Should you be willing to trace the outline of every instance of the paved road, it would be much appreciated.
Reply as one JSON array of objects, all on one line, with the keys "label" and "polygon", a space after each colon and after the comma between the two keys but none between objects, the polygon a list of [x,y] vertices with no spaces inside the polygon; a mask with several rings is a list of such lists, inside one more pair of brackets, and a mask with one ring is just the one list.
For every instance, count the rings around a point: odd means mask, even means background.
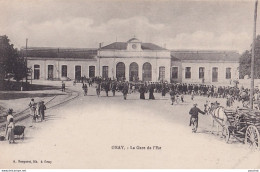
[{"label": "paved road", "polygon": [[[74,101],[67,104],[62,107],[58,107],[47,111],[47,120],[44,122],[31,124],[29,120],[22,123],[28,126],[26,129],[26,137],[23,142],[18,140],[16,144],[10,145],[5,142],[0,142],[1,159],[0,164],[1,168],[8,168],[12,167],[21,168],[183,168],[187,169],[192,168],[260,168],[260,152],[254,152],[250,150],[244,145],[233,140],[233,144],[227,144],[217,136],[210,134],[210,120],[209,116],[200,116],[200,120],[198,134],[191,133],[191,129],[188,125],[189,117],[188,112],[193,103],[189,96],[185,97],[186,102],[182,104],[171,106],[170,104],[169,97],[163,99],[159,94],[155,94],[156,100],[139,100],[139,94],[133,94],[129,95],[127,100],[123,100],[122,94],[118,92],[116,97],[105,97],[104,91],[99,98],[95,95],[95,90],[90,87],[88,96],[81,96]],[[195,101],[200,105],[198,106],[202,108],[206,98],[195,97]],[[38,163],[32,163],[34,159]],[[79,84],[76,89],[80,90]]]}]

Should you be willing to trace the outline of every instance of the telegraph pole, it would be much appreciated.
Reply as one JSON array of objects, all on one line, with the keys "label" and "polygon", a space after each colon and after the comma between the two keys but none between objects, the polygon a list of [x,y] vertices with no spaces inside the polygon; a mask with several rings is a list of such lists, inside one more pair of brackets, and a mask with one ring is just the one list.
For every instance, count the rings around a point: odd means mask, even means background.
[{"label": "telegraph pole", "polygon": [[250,96],[250,109],[253,109],[253,105],[254,89],[254,66],[255,52],[255,48],[256,32],[256,26],[257,14],[257,10],[258,0],[256,0],[255,3],[254,19],[253,37],[252,50],[251,65],[251,81]]},{"label": "telegraph pole", "polygon": [[26,43],[25,56],[26,70],[26,83],[27,85],[28,75],[27,77],[28,72],[27,61],[27,50],[28,38],[26,38]]}]

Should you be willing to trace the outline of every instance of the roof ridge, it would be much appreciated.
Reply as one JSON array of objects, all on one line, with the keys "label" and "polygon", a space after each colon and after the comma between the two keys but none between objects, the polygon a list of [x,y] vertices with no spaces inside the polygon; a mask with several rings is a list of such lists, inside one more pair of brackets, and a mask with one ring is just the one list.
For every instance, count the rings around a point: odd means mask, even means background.
[{"label": "roof ridge", "polygon": [[240,53],[236,50],[170,50],[171,52],[175,52],[188,53]]}]

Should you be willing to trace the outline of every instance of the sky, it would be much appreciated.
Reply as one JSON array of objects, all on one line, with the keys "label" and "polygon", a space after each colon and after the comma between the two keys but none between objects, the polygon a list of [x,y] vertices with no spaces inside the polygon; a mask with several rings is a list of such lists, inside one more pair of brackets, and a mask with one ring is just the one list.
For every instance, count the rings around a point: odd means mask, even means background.
[{"label": "sky", "polygon": [[[134,36],[144,42],[149,42],[154,43],[160,46],[164,46],[168,49],[216,50],[235,50],[241,53],[249,48],[253,38],[253,29],[254,1],[225,1],[221,0],[217,1],[207,1],[203,0],[197,1],[149,0],[53,0],[0,0],[0,35],[7,35],[16,48],[20,48],[25,46],[26,38],[28,38],[28,46],[33,47],[62,47],[85,48],[97,48],[99,44],[106,45],[115,42],[125,42]],[[260,34],[260,8],[258,11],[257,30],[257,34]]]}]

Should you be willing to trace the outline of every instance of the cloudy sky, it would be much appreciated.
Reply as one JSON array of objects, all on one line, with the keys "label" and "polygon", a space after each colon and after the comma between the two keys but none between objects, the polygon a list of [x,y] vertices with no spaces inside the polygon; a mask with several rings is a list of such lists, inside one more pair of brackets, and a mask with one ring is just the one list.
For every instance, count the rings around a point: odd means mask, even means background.
[{"label": "cloudy sky", "polygon": [[[91,48],[98,47],[98,43],[103,41],[103,46],[116,41],[124,42],[134,36],[138,38],[143,42],[151,42],[161,46],[165,44],[168,49],[199,49],[236,50],[240,52],[249,49],[252,38],[253,26],[254,1],[197,1],[149,0],[89,0],[0,0],[0,35],[7,35],[16,48],[20,48],[25,45],[26,38],[29,38],[29,46],[60,47]],[[257,33],[260,33],[260,15],[258,19]]]}]

